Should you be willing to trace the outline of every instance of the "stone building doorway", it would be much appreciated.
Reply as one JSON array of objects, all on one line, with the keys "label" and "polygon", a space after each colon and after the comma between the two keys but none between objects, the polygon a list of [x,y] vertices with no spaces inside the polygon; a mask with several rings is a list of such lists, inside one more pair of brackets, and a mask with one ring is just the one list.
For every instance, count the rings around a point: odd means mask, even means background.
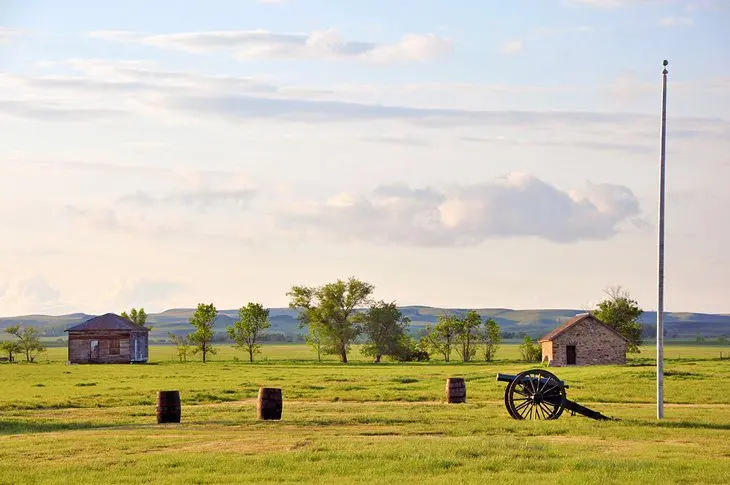
[{"label": "stone building doorway", "polygon": [[566,347],[566,364],[569,365],[576,365],[576,346],[574,345],[569,345],[567,346]]}]

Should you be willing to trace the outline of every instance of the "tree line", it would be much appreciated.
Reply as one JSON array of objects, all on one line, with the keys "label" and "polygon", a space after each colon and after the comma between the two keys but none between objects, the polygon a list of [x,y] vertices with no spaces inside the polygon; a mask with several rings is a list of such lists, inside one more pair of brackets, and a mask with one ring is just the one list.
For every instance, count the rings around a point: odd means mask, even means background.
[{"label": "tree line", "polygon": [[[352,277],[319,286],[294,285],[286,294],[289,298],[289,307],[298,310],[299,327],[308,331],[304,339],[321,361],[322,355],[337,355],[341,363],[347,363],[352,344],[363,341],[361,352],[377,363],[386,357],[399,362],[429,360],[432,354],[441,356],[448,363],[454,351],[464,363],[478,359],[491,362],[504,337],[498,324],[491,318],[484,318],[472,309],[462,316],[448,311],[439,316],[435,325],[427,325],[420,336],[415,338],[409,334],[410,319],[401,313],[396,303],[372,299],[375,286]],[[600,303],[594,313],[597,317],[629,339],[629,351],[636,352],[641,344],[641,326],[638,320],[642,312],[635,300],[619,288],[610,289],[609,298]],[[225,329],[227,334],[236,347],[247,352],[250,363],[260,351],[262,342],[270,325],[269,311],[260,304],[251,302],[239,309],[239,320]],[[184,337],[169,332],[170,339],[176,346],[180,361],[185,361],[190,354],[201,354],[204,363],[210,354],[215,354],[213,329],[217,311],[214,305],[200,303],[188,322],[196,329]],[[541,359],[541,346],[526,335],[519,347],[523,361],[538,363]]]},{"label": "tree line", "polygon": [[[401,362],[430,360],[431,354],[440,356],[448,363],[454,352],[465,362],[476,360],[492,361],[504,337],[500,327],[491,317],[484,318],[472,309],[463,315],[446,312],[439,316],[435,325],[427,325],[418,337],[411,336],[409,329],[410,319],[402,314],[394,301],[375,300],[372,296],[375,288],[372,284],[351,277],[319,286],[293,286],[287,293],[290,308],[298,310],[299,328],[308,330],[304,339],[321,361],[322,355],[337,355],[342,363],[348,363],[348,355],[354,343],[363,342],[361,352],[378,363],[385,357]],[[594,313],[602,321],[615,329],[629,340],[629,351],[637,353],[643,339],[639,321],[642,311],[635,300],[618,286],[607,291],[608,298],[600,303]],[[218,312],[214,304],[199,303],[189,321],[194,330],[186,335],[167,334],[177,350],[179,360],[184,363],[190,355],[200,354],[203,362],[216,353],[214,325]],[[226,329],[226,334],[234,343],[235,347],[246,352],[251,363],[261,351],[261,342],[266,339],[266,330],[270,327],[269,310],[259,303],[250,302],[238,310],[239,319]],[[5,330],[18,340],[1,342],[0,347],[8,356],[11,363],[17,354],[24,354],[28,362],[33,362],[37,354],[45,350],[36,329],[16,325]],[[526,335],[519,348],[523,361],[538,363],[541,359],[541,346]],[[145,310],[132,308],[129,313],[122,311],[121,316],[138,325],[151,329]]]}]

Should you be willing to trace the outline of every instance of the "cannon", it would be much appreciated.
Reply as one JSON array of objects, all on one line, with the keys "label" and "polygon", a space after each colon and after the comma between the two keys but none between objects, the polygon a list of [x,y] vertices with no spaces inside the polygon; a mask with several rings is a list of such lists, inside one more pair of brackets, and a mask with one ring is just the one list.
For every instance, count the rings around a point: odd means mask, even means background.
[{"label": "cannon", "polygon": [[612,419],[566,398],[566,389],[570,387],[550,372],[540,369],[532,369],[513,375],[497,373],[497,381],[508,383],[504,396],[505,405],[510,416],[515,419],[551,420],[558,419],[565,409],[569,410],[573,414],[579,414],[597,420],[607,420]]}]

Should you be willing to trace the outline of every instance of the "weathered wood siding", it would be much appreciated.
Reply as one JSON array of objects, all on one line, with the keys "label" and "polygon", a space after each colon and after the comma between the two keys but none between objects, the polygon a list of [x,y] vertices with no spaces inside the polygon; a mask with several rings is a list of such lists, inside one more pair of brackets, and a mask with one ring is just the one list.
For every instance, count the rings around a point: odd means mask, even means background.
[{"label": "weathered wood siding", "polygon": [[626,364],[627,342],[618,335],[601,324],[590,318],[580,322],[554,338],[551,342],[542,342],[543,360],[547,355],[550,366],[567,366],[567,346],[576,346],[576,365],[593,365]]},{"label": "weathered wood siding", "polygon": [[147,362],[148,358],[148,336],[146,332],[139,332],[130,334],[130,362]]},{"label": "weathered wood siding", "polygon": [[[99,330],[97,331],[69,332],[68,341],[68,361],[72,363],[120,363],[147,362],[148,345],[146,332],[139,332]],[[137,356],[132,356],[132,340],[137,341]],[[118,346],[118,353],[114,353]],[[96,346],[92,345],[96,341]]]}]

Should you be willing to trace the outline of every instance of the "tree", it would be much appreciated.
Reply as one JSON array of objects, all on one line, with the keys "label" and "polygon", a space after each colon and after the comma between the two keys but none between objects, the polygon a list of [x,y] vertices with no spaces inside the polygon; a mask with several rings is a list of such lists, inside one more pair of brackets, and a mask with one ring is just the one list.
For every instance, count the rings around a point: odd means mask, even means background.
[{"label": "tree", "polygon": [[214,334],[214,322],[217,315],[217,311],[215,307],[212,303],[207,305],[200,302],[197,307],[189,322],[197,329],[188,337],[191,344],[195,345],[194,353],[201,352],[203,363],[206,363],[207,353],[214,354],[217,352],[212,346]]},{"label": "tree", "polygon": [[542,353],[541,348],[539,344],[532,341],[531,337],[525,336],[522,344],[519,345],[520,352],[522,357],[522,360],[528,362],[540,362],[542,357]]},{"label": "tree", "polygon": [[369,302],[369,298],[374,290],[374,286],[351,277],[346,281],[341,280],[318,287],[294,286],[287,294],[290,298],[289,306],[300,310],[299,318],[301,327],[308,326],[311,334],[317,331],[324,353],[338,355],[342,363],[347,363],[347,353],[351,344],[360,333],[361,329],[358,323],[357,308]]},{"label": "tree", "polygon": [[640,352],[639,347],[642,343],[642,327],[639,321],[643,311],[629,293],[618,286],[603,291],[609,296],[608,298],[599,303],[597,308],[593,313],[595,317],[614,329],[626,338],[629,342],[628,351],[636,353]]},{"label": "tree", "polygon": [[28,327],[21,329],[19,324],[6,328],[6,332],[14,336],[19,339],[18,344],[20,348],[20,352],[24,353],[26,357],[26,362],[34,362],[38,354],[46,350],[46,348],[40,341],[39,333],[36,328]]},{"label": "tree", "polygon": [[456,350],[462,358],[463,362],[470,362],[476,353],[476,344],[478,340],[478,335],[482,322],[481,316],[475,310],[471,310],[462,318],[455,318],[454,323],[455,338],[457,343]]},{"label": "tree", "polygon": [[493,360],[502,338],[501,330],[498,324],[491,318],[487,318],[484,323],[485,327],[482,333],[482,342],[484,343],[485,361],[490,362]]},{"label": "tree", "polygon": [[152,325],[146,325],[148,317],[143,307],[138,310],[133,307],[128,314],[126,311],[122,312],[120,316],[140,326],[144,326],[150,330],[154,329]]},{"label": "tree", "polygon": [[[317,356],[319,362],[321,362],[321,356],[324,350],[324,345],[322,336],[323,332],[321,325],[317,322],[310,322],[308,326],[309,334],[304,336],[304,342],[308,345],[316,352]],[[300,327],[302,326],[300,323]]]},{"label": "tree", "polygon": [[233,326],[227,327],[227,332],[230,338],[236,343],[236,347],[246,350],[249,354],[249,359],[252,363],[254,354],[259,353],[261,345],[258,344],[266,328],[270,328],[269,316],[270,310],[257,303],[248,303],[246,306],[239,309],[239,321],[235,322]]},{"label": "tree", "polygon": [[457,318],[450,314],[445,314],[438,317],[437,323],[433,328],[427,325],[425,329],[425,339],[432,350],[443,355],[445,362],[449,362],[452,348],[455,339],[456,333]]},{"label": "tree", "polygon": [[21,352],[23,350],[19,342],[15,341],[3,341],[0,345],[0,350],[4,352],[8,355],[8,362],[11,363],[14,361],[14,355]]},{"label": "tree", "polygon": [[362,330],[367,337],[367,341],[361,350],[362,354],[373,357],[375,363],[379,363],[383,355],[396,359],[404,357],[410,352],[410,339],[406,331],[411,320],[401,314],[395,302],[387,303],[380,301],[371,305],[368,311],[362,318]]},{"label": "tree", "polygon": [[168,332],[168,335],[172,342],[176,345],[176,349],[178,356],[180,362],[187,362],[187,356],[190,350],[190,344],[188,336],[178,336],[172,332]]}]

